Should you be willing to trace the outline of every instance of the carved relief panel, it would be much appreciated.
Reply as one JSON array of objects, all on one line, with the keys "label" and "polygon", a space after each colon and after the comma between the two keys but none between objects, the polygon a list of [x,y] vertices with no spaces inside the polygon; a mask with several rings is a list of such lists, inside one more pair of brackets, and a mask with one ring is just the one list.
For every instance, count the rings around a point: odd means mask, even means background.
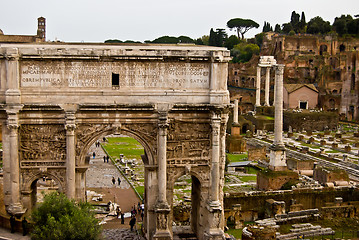
[{"label": "carved relief panel", "polygon": [[207,165],[209,161],[210,157],[210,143],[211,129],[210,124],[206,123],[181,122],[181,121],[172,120],[169,125],[167,143],[167,164],[170,165],[183,166],[188,165]]},{"label": "carved relief panel", "polygon": [[66,138],[64,126],[59,124],[48,125],[42,124],[22,124],[19,129],[19,148],[21,167],[27,167],[58,166],[63,166],[66,159]]}]

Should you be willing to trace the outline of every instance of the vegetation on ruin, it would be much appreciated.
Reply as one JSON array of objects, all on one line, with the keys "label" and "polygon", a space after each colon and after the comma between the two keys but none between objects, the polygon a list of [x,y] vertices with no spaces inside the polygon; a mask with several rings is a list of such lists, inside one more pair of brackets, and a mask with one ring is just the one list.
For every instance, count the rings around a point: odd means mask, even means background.
[{"label": "vegetation on ruin", "polygon": [[34,223],[31,235],[31,239],[35,240],[39,239],[74,239],[78,240],[85,239],[83,240],[101,239],[101,227],[98,220],[95,217],[90,204],[86,203],[75,203],[75,201],[69,199],[62,193],[55,192],[44,196],[44,202],[39,205],[32,213],[31,218],[33,223]]}]

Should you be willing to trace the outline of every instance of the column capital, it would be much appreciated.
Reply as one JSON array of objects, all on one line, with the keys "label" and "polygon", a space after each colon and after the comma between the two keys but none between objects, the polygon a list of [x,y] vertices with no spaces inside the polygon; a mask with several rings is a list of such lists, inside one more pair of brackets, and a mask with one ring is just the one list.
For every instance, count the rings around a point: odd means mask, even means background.
[{"label": "column capital", "polygon": [[285,65],[283,64],[277,64],[273,66],[276,74],[283,74]]},{"label": "column capital", "polygon": [[168,129],[169,125],[168,120],[168,112],[166,111],[162,111],[164,112],[159,112],[158,121],[158,127],[161,129]]},{"label": "column capital", "polygon": [[76,124],[70,123],[66,124],[65,127],[66,131],[71,132],[73,132],[76,128]]}]

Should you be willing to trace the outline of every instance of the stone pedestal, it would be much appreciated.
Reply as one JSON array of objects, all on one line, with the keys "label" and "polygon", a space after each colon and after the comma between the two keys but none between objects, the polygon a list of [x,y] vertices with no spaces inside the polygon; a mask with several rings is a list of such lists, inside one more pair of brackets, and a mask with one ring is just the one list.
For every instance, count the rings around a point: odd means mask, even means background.
[{"label": "stone pedestal", "polygon": [[279,147],[271,146],[270,149],[270,156],[269,169],[276,171],[283,171],[287,169],[286,158],[286,151],[284,147]]},{"label": "stone pedestal", "polygon": [[169,229],[169,216],[168,216],[171,210],[167,203],[158,203],[155,210],[156,216],[156,230],[153,239],[160,240],[166,240],[173,239],[173,237],[170,230]]}]

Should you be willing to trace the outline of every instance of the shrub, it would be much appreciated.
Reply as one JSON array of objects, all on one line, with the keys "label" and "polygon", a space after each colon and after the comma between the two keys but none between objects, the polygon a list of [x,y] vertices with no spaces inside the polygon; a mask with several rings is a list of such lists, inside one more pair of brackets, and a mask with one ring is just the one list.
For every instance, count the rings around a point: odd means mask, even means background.
[{"label": "shrub", "polygon": [[31,239],[37,240],[38,239],[65,239],[70,240],[74,239],[81,240],[83,239],[90,240],[100,239],[101,235],[101,228],[98,221],[94,216],[91,205],[87,203],[75,203],[75,201],[69,199],[62,193],[55,192],[44,196],[44,202],[37,207],[32,213],[31,217],[34,224],[33,230],[31,234]]}]

